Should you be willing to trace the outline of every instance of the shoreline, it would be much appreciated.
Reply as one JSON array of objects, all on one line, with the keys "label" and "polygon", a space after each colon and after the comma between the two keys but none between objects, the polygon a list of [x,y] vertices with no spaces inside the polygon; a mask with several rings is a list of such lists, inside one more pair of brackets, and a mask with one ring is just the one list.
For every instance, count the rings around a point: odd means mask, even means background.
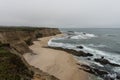
[{"label": "shoreline", "polygon": [[39,38],[38,41],[34,41],[33,43],[35,43],[29,47],[36,55],[32,55],[28,53],[27,53],[23,55],[27,62],[31,65],[36,67],[37,68],[38,68],[43,71],[49,73],[47,74],[53,75],[59,79],[62,80],[88,80],[88,73],[84,72],[86,71],[80,70],[79,71],[79,66],[76,64],[78,61],[74,59],[73,55],[72,54],[68,54],[67,52],[59,50],[57,50],[49,48],[44,48],[48,46],[47,44],[50,39],[56,37],[61,36],[61,34],[59,35],[47,37]]}]

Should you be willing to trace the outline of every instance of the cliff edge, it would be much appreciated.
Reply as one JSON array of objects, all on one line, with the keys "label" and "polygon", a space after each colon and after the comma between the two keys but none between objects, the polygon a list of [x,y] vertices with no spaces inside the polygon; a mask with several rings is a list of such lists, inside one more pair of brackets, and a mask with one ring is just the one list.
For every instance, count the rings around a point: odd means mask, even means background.
[{"label": "cliff edge", "polygon": [[[28,46],[32,44],[32,42],[38,38],[59,34],[62,33],[58,30],[60,29],[54,28],[27,28],[15,27],[11,27],[3,28],[5,27],[0,27],[0,57],[3,57],[0,60],[1,61],[4,63],[0,63],[0,70],[4,71],[2,72],[0,72],[0,80],[2,79],[2,80],[6,79],[4,80],[29,80],[33,79],[38,80],[59,80],[53,76],[46,73],[34,67],[29,65],[25,60],[23,57],[24,52],[25,53],[32,52],[29,48]],[[10,67],[5,67],[8,66]],[[3,72],[5,71],[6,73]],[[5,52],[6,51],[8,52]],[[3,64],[5,65],[2,65]]]}]

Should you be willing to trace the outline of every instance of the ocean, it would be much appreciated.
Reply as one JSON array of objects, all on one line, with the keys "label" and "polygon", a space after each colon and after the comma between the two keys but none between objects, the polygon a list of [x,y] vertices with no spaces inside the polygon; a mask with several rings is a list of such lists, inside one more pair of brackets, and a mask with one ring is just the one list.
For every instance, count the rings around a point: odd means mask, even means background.
[{"label": "ocean", "polygon": [[[76,56],[74,57],[84,63],[91,64],[89,65],[94,65],[94,67],[97,67],[105,70],[109,72],[109,76],[108,74],[107,76],[113,77],[113,80],[118,80],[120,79],[116,79],[116,75],[119,75],[120,73],[120,67],[113,66],[109,65],[103,65],[99,63],[94,61],[95,58],[100,58],[104,56],[104,58],[110,61],[111,63],[120,64],[120,29],[118,28],[61,28],[60,30],[65,34],[64,37],[55,38],[51,39],[48,43],[49,46],[56,47],[60,47],[64,48],[71,49],[78,51],[82,51],[90,53],[94,55],[95,56],[87,57],[80,57]],[[99,78],[95,78],[95,80],[106,80],[102,77],[103,78],[97,77]],[[82,49],[78,48],[77,46],[81,46],[84,48]],[[89,57],[89,61],[88,59]]]}]

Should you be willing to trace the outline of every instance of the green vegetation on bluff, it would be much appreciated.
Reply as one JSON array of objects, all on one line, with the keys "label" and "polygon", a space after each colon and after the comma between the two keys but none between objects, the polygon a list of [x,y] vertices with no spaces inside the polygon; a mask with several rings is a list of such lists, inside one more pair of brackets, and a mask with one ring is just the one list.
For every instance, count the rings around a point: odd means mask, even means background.
[{"label": "green vegetation on bluff", "polygon": [[20,57],[17,56],[17,55],[10,53],[8,50],[4,49],[1,45],[0,48],[0,80],[30,80],[31,76],[32,78],[33,73],[30,71],[28,69],[25,65],[20,58]]},{"label": "green vegetation on bluff", "polygon": [[33,31],[37,29],[38,29],[40,28],[28,27],[0,27],[0,31]]},{"label": "green vegetation on bluff", "polygon": [[0,31],[33,31],[38,30],[42,29],[40,30],[44,29],[48,29],[49,28],[41,27],[33,27],[21,26],[0,26]]}]

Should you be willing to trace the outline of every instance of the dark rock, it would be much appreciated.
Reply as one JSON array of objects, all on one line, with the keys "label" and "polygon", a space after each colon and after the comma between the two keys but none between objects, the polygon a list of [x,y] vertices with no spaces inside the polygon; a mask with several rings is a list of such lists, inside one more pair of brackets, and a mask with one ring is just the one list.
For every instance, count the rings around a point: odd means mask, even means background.
[{"label": "dark rock", "polygon": [[77,46],[77,48],[83,49],[85,47],[81,46]]},{"label": "dark rock", "polygon": [[85,34],[87,33],[83,32],[84,35],[87,35]]},{"label": "dark rock", "polygon": [[115,78],[120,79],[120,75],[116,75],[118,76]]},{"label": "dark rock", "polygon": [[93,56],[93,54],[89,53],[85,54],[88,56]]},{"label": "dark rock", "polygon": [[47,47],[50,48],[58,50],[62,50],[67,52],[71,54],[76,56],[80,56],[85,57],[92,56],[94,55],[90,53],[86,53],[82,51],[78,51],[71,49],[66,49],[59,47]]},{"label": "dark rock", "polygon": [[120,67],[120,65],[119,64],[111,63],[110,64],[110,65],[118,67]]},{"label": "dark rock", "polygon": [[108,72],[104,70],[96,69],[95,68],[93,69],[96,73],[97,71],[97,74],[101,75],[106,74],[108,74]]},{"label": "dark rock", "polygon": [[105,65],[107,64],[111,64],[110,63],[108,60],[100,58],[97,58],[93,60],[95,61]]},{"label": "dark rock", "polygon": [[91,58],[87,58],[87,60],[91,60]]},{"label": "dark rock", "polygon": [[118,64],[112,63],[108,60],[103,58],[98,58],[94,59],[95,62],[99,62],[99,63],[104,65],[108,64],[112,66],[120,67],[120,65]]},{"label": "dark rock", "polygon": [[105,80],[114,80],[116,79],[109,76],[105,76],[104,79]]},{"label": "dark rock", "polygon": [[108,74],[108,72],[107,71],[95,68],[88,65],[81,65],[83,68],[83,70],[92,74],[99,75],[100,76]]},{"label": "dark rock", "polygon": [[81,66],[87,69],[90,69],[91,67],[87,65],[82,64]]}]

